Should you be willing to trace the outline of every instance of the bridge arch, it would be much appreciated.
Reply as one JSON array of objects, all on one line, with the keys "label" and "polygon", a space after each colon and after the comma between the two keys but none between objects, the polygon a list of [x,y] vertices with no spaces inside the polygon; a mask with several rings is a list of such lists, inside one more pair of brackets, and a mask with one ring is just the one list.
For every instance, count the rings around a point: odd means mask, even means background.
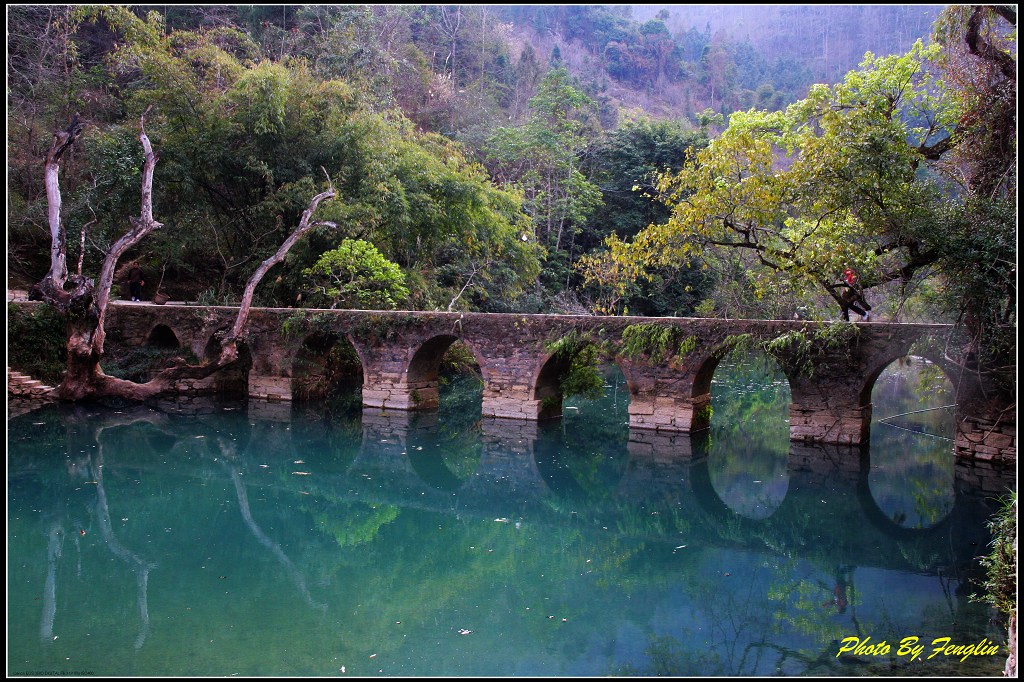
[{"label": "bridge arch", "polygon": [[871,465],[866,486],[879,508],[884,509],[895,525],[917,528],[934,526],[952,511],[956,495],[956,469],[953,455],[956,428],[955,405],[955,388],[945,368],[918,355],[898,359],[882,371],[874,381],[872,394],[873,430],[870,446]]},{"label": "bridge arch", "polygon": [[364,377],[362,362],[357,349],[345,335],[332,331],[317,331],[305,337],[291,360],[291,394],[293,400],[316,400],[325,398],[348,386],[362,386]]},{"label": "bridge arch", "polygon": [[456,343],[461,343],[472,355],[476,364],[479,368],[485,382],[488,381],[490,369],[484,357],[473,343],[462,337],[452,334],[443,333],[428,338],[415,349],[408,363],[405,373],[405,381],[416,409],[433,409],[440,406],[439,390],[441,362],[448,350]]},{"label": "bridge arch", "polygon": [[[791,445],[787,420],[792,398],[790,382],[782,363],[761,350],[739,348],[726,353],[717,353],[702,366],[697,390],[710,392],[711,415],[708,420],[711,436],[708,452],[708,471],[711,483],[722,502],[738,514],[755,521],[771,517],[784,504],[790,484],[788,460]],[[732,443],[731,447],[721,447],[724,442]]]},{"label": "bridge arch", "polygon": [[[241,341],[238,345],[238,361],[234,368],[221,370],[208,379],[204,380],[215,393],[234,396],[242,396],[251,395],[250,388],[250,371],[254,363],[253,354],[248,344]],[[230,330],[230,325],[226,324],[221,327],[210,332],[205,345],[202,350],[202,359],[211,360],[216,358],[220,351],[219,339]],[[197,339],[197,343],[201,343],[201,339]]]},{"label": "bridge arch", "polygon": [[157,324],[152,329],[147,337],[145,345],[151,347],[163,349],[173,349],[180,348],[181,344],[173,329],[165,324]]},{"label": "bridge arch", "polygon": [[910,354],[909,343],[906,347],[894,348],[883,354],[876,354],[870,357],[870,365],[864,374],[865,380],[859,396],[863,404],[870,402],[875,385],[880,376],[895,362],[911,357],[920,357],[933,364],[941,370],[948,381],[955,387],[957,380],[956,368],[949,363],[942,355],[929,348],[916,349]]},{"label": "bridge arch", "polygon": [[[573,358],[565,354],[545,353],[540,358],[533,375],[530,392],[531,399],[539,402],[538,420],[557,418],[562,415],[565,397],[562,390],[561,381],[570,368]],[[630,396],[631,404],[637,394],[637,385],[631,374],[631,366],[617,357],[605,360],[602,364],[615,366],[623,373]]]}]

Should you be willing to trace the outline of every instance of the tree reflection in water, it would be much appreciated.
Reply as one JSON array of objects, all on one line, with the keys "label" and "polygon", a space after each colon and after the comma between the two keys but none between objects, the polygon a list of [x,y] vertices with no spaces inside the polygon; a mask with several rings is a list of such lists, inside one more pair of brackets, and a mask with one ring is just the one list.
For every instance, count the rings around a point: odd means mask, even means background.
[{"label": "tree reflection in water", "polygon": [[[184,416],[156,413],[75,415],[55,407],[9,421],[9,646],[13,656],[39,670],[57,669],[67,657],[98,674],[327,676],[338,673],[453,676],[694,675],[840,675],[866,667],[865,661],[836,656],[838,639],[854,634],[892,640],[905,635],[996,638],[982,606],[967,604],[966,575],[985,542],[983,498],[957,490],[956,507],[937,525],[918,529],[896,526],[868,490],[867,454],[856,449],[789,444],[784,411],[766,417],[770,400],[745,379],[735,379],[740,408],[715,404],[716,427],[702,437],[628,430],[628,393],[620,378],[609,377],[605,400],[572,404],[561,421],[543,423],[480,419],[475,397],[455,396],[455,416],[428,415],[399,412],[325,416],[302,406],[250,404]],[[756,459],[766,442],[783,453],[779,464]],[[81,566],[76,573],[66,535],[81,541]],[[784,384],[769,381],[782,409],[789,403]],[[746,476],[749,507],[732,482]],[[140,616],[153,622],[139,649]],[[447,477],[423,475],[433,464],[444,468]],[[1002,664],[985,659],[989,675]]]},{"label": "tree reflection in water", "polygon": [[952,439],[955,428],[953,405],[955,401],[953,386],[937,366],[920,357],[909,356],[892,363],[879,377],[872,392],[873,414],[870,451],[871,467],[869,482],[871,493],[882,512],[896,524],[906,528],[928,528],[942,521],[952,510],[955,499],[954,485],[955,471]]},{"label": "tree reflection in water", "polygon": [[742,516],[753,519],[763,519],[771,516],[784,500],[788,487],[787,461],[790,447],[789,434],[789,407],[791,395],[786,376],[774,361],[762,354],[733,353],[726,356],[716,369],[712,383],[712,416],[708,466],[712,484],[724,504]]}]

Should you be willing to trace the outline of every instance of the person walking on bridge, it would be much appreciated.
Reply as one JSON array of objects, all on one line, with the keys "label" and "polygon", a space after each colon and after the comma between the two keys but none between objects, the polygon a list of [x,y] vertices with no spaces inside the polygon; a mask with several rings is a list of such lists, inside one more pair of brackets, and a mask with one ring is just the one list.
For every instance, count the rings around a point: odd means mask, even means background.
[{"label": "person walking on bridge", "polygon": [[132,301],[140,301],[142,294],[142,287],[145,283],[143,279],[143,273],[141,268],[137,265],[133,265],[129,272],[129,276],[128,280],[130,291]]},{"label": "person walking on bridge", "polygon": [[843,320],[849,321],[849,310],[861,315],[861,321],[869,321],[872,307],[866,300],[863,294],[863,290],[858,281],[857,275],[853,269],[847,268],[843,273],[844,287],[840,294],[840,303]]}]

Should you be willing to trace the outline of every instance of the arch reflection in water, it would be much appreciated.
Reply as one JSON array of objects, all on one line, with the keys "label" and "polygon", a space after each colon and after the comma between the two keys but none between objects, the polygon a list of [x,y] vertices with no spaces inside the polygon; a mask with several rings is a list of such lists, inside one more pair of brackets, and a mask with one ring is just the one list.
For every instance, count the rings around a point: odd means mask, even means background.
[{"label": "arch reflection in water", "polygon": [[785,499],[789,482],[787,472],[787,457],[790,449],[789,430],[789,405],[792,400],[787,378],[775,361],[762,354],[733,351],[724,358],[715,370],[712,382],[712,416],[708,466],[712,483],[723,503],[741,515],[755,520],[770,517]]},{"label": "arch reflection in water", "polygon": [[871,493],[880,510],[897,525],[908,528],[924,528],[936,525],[950,513],[954,504],[955,461],[952,442],[955,426],[953,385],[938,366],[921,357],[907,356],[889,365],[876,380],[872,393],[873,415],[870,449],[871,469],[869,480]]},{"label": "arch reflection in water", "polygon": [[[583,405],[572,428],[488,419],[474,421],[460,438],[479,442],[479,462],[456,489],[441,489],[419,475],[403,445],[438,438],[445,419],[423,428],[403,412],[364,414],[325,432],[326,417],[291,407],[253,403],[167,414],[143,408],[130,416],[102,410],[79,416],[55,406],[9,420],[9,658],[27,670],[68,670],[66,661],[98,675],[335,675],[343,665],[349,675],[465,676],[654,674],[701,675],[846,674],[834,642],[859,628],[882,639],[908,634],[1002,641],[983,609],[967,600],[964,579],[985,536],[986,498],[959,489],[951,515],[936,527],[907,530],[866,509],[866,473],[858,450],[792,447],[787,453],[787,496],[769,518],[745,518],[717,501],[700,438],[629,431],[621,414],[609,422],[591,422]],[[148,570],[148,629],[139,649],[141,564],[117,557],[102,535],[107,522],[121,548],[155,568]],[[541,447],[577,487],[552,487],[539,468]],[[104,509],[97,507],[95,461],[96,429],[103,429]],[[996,675],[1002,662],[983,658],[989,669],[964,670]],[[60,538],[59,529],[80,539],[80,550]],[[128,429],[114,427],[128,418],[145,421]]]},{"label": "arch reflection in water", "polygon": [[571,395],[561,403],[562,417],[558,420],[540,422],[536,447],[537,465],[547,485],[561,501],[561,505],[582,515],[584,508],[600,508],[614,497],[628,462],[628,409],[630,396],[623,373],[617,365],[611,364],[600,367],[604,383],[604,395],[594,400]]}]

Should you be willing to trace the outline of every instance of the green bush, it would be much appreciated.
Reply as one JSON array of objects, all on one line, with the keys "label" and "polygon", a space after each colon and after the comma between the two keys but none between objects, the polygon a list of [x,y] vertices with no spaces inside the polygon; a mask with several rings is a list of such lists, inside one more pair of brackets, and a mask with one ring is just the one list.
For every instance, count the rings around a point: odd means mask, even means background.
[{"label": "green bush", "polygon": [[599,370],[602,349],[585,335],[573,330],[566,335],[547,345],[548,350],[562,363],[565,368],[557,379],[563,397],[578,396],[588,399],[597,399],[603,395],[604,379]]},{"label": "green bush", "polygon": [[62,314],[48,305],[27,306],[8,304],[8,366],[17,371],[27,374],[48,384],[55,385],[60,383],[67,364],[66,335],[66,323]]},{"label": "green bush", "polygon": [[1004,615],[1009,616],[1016,613],[1016,537],[1017,533],[1016,524],[1017,500],[1016,492],[1012,492],[1004,501],[1004,506],[993,518],[988,525],[993,535],[990,554],[981,558],[981,564],[986,570],[986,578],[982,584],[984,594],[976,599],[993,606]]}]

